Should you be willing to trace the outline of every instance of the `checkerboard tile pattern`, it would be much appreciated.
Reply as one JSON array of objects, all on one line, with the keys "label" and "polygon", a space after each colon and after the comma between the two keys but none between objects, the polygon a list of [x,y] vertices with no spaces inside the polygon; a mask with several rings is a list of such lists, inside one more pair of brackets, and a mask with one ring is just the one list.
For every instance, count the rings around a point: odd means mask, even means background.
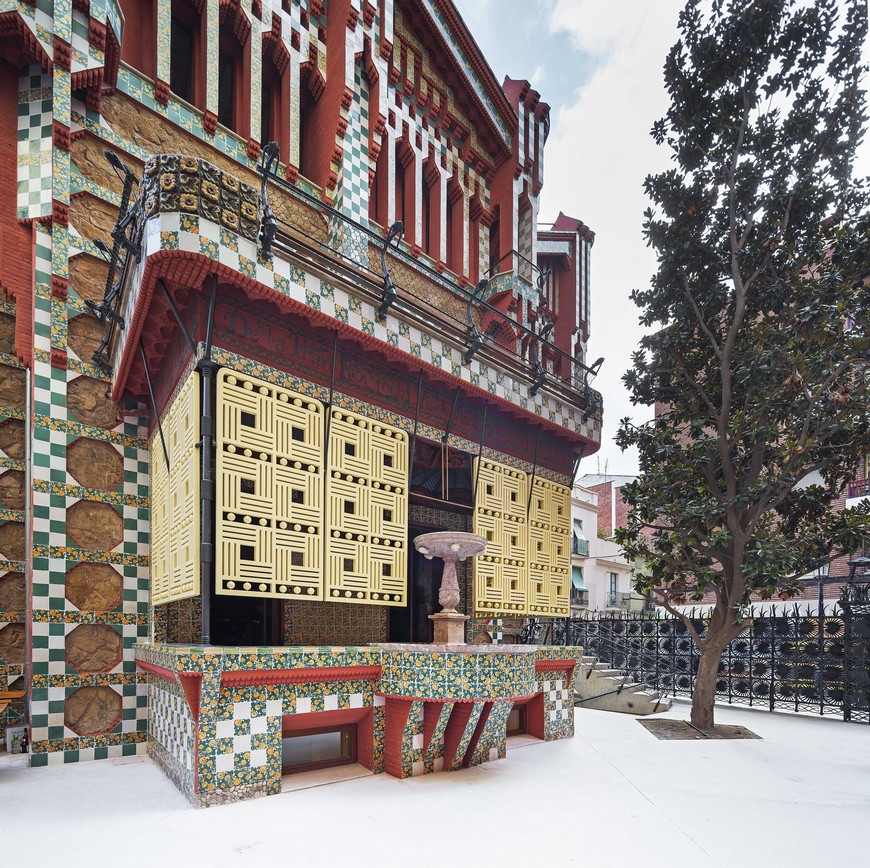
[{"label": "checkerboard tile pattern", "polygon": [[17,219],[33,219],[50,215],[52,207],[52,125],[53,117],[52,76],[42,72],[41,67],[33,65],[25,68],[19,78],[18,146],[17,150],[18,172]]},{"label": "checkerboard tile pattern", "polygon": [[156,678],[152,677],[149,692],[148,739],[168,755],[175,764],[192,778],[195,764],[195,724],[186,700],[178,687]]}]

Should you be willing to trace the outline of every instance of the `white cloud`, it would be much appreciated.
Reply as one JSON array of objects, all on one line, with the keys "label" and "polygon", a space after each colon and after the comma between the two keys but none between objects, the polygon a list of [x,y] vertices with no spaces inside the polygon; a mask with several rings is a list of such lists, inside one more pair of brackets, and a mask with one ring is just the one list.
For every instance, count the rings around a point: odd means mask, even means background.
[{"label": "white cloud", "polygon": [[575,101],[555,112],[546,151],[546,177],[542,195],[544,220],[552,219],[560,209],[583,221],[597,233],[592,255],[592,315],[589,359],[605,356],[606,361],[595,384],[605,397],[605,419],[601,451],[581,464],[581,472],[591,472],[606,464],[610,472],[636,472],[636,455],[621,453],[612,440],[621,417],[630,416],[641,422],[651,418],[651,409],[633,407],[621,380],[642,332],[637,322],[639,310],[627,299],[631,290],[646,284],[656,268],[655,255],[645,247],[641,235],[642,213],[647,204],[641,187],[645,176],[666,166],[667,154],[655,146],[648,134],[653,122],[667,110],[667,97],[663,90],[661,71],[667,52],[676,39],[676,21],[683,0],[608,0],[558,0],[549,17],[551,31],[566,31],[579,48],[596,56],[596,65],[589,80],[577,91]]}]

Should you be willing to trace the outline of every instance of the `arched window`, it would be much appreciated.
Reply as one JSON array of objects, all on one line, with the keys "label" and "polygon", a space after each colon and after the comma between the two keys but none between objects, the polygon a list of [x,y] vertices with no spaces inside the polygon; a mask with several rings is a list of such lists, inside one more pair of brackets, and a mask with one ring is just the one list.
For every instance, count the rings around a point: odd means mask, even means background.
[{"label": "arched window", "polygon": [[300,86],[299,105],[299,173],[309,180],[316,182],[316,154],[317,146],[315,116],[316,102],[307,80]]},{"label": "arched window", "polygon": [[389,159],[390,152],[388,135],[384,132],[377,158],[374,178],[370,184],[369,199],[369,219],[386,228],[389,222],[388,207]]},{"label": "arched window", "polygon": [[434,259],[441,261],[441,175],[435,153],[431,151],[423,164],[422,179],[421,215],[422,219],[422,236],[419,243],[425,253]]},{"label": "arched window", "polygon": [[446,258],[446,265],[453,273],[462,276],[464,272],[464,252],[463,248],[464,232],[464,213],[463,208],[464,202],[462,190],[455,173],[448,183],[447,190],[447,202],[445,218]]}]

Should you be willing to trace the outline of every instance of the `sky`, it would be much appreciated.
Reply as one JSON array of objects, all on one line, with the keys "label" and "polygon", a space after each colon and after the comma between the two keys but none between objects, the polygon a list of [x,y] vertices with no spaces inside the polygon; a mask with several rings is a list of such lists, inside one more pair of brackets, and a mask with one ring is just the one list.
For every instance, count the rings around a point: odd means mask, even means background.
[{"label": "sky", "polygon": [[[621,417],[628,416],[641,423],[652,418],[652,408],[633,406],[620,378],[631,365],[631,355],[643,332],[638,323],[639,309],[628,299],[632,289],[646,286],[656,269],[655,256],[642,239],[642,212],[649,204],[641,188],[645,176],[668,168],[669,153],[656,146],[649,135],[653,122],[666,113],[668,102],[663,87],[662,69],[667,53],[677,37],[677,19],[684,0],[453,0],[500,82],[506,76],[528,80],[551,108],[551,128],[544,155],[545,174],[539,221],[552,222],[560,211],[581,220],[596,233],[591,262],[591,317],[588,359],[606,358],[594,385],[604,398],[604,423],[600,451],[581,462],[579,473],[633,474],[638,471],[635,451],[622,452],[613,441]],[[870,143],[865,143],[858,163],[861,174],[870,175]]]}]

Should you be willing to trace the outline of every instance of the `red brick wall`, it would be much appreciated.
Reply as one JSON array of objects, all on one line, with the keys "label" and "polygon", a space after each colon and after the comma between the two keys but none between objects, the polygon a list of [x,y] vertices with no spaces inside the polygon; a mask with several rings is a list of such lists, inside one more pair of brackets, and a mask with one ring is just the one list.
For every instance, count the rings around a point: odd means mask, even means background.
[{"label": "red brick wall", "polygon": [[610,536],[613,531],[612,523],[611,519],[612,515],[612,505],[613,487],[611,481],[588,487],[598,495],[598,507],[597,530],[604,533],[605,536]]}]

